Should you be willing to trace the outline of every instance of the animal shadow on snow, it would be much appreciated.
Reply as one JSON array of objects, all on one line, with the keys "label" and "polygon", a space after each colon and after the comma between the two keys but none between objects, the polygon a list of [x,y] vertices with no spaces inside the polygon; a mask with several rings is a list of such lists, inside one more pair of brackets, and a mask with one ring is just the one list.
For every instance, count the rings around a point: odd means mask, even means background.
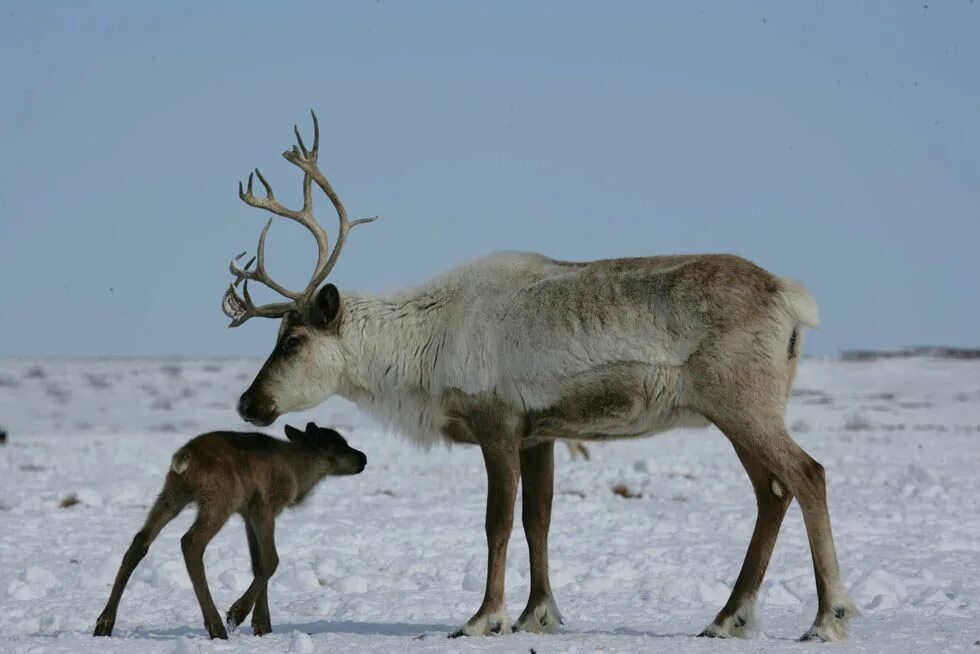
[{"label": "animal shadow on snow", "polygon": [[[340,634],[396,636],[416,637],[433,633],[451,633],[455,628],[448,624],[384,623],[376,622],[330,621],[321,620],[307,623],[290,623],[276,624],[272,633],[287,634],[298,631],[312,635],[333,633]],[[171,629],[135,629],[123,632],[119,635],[126,638],[169,639],[190,636],[207,637],[206,629],[183,626]],[[238,629],[239,637],[252,638],[251,630],[246,624]]]}]

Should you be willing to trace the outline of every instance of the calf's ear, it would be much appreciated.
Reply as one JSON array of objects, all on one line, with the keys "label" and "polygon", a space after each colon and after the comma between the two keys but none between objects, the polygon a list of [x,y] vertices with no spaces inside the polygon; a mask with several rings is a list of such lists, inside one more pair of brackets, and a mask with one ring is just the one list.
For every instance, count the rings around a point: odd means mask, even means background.
[{"label": "calf's ear", "polygon": [[287,424],[285,427],[285,434],[287,438],[291,441],[296,442],[301,440],[304,438],[305,434],[301,431]]}]

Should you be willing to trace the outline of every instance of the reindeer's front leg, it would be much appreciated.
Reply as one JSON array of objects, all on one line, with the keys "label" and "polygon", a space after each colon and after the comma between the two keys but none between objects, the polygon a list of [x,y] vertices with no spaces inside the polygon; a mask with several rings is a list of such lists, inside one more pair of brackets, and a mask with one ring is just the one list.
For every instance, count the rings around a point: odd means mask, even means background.
[{"label": "reindeer's front leg", "polygon": [[516,438],[498,437],[481,438],[480,443],[484,458],[488,479],[488,491],[486,517],[486,532],[489,552],[487,581],[484,600],[476,614],[459,630],[453,633],[452,637],[507,633],[511,631],[504,601],[506,554],[513,523],[513,516],[520,471],[519,443]]}]

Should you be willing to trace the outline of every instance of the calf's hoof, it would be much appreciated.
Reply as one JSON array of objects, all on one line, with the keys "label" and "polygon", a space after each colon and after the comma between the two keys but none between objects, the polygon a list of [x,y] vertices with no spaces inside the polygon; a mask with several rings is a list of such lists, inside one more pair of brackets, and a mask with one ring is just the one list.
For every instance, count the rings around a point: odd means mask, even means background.
[{"label": "calf's hoof", "polygon": [[219,622],[214,623],[206,623],[205,627],[211,639],[227,639],[228,635],[225,626]]},{"label": "calf's hoof", "polygon": [[99,615],[93,634],[96,637],[111,637],[113,629],[115,616]]}]

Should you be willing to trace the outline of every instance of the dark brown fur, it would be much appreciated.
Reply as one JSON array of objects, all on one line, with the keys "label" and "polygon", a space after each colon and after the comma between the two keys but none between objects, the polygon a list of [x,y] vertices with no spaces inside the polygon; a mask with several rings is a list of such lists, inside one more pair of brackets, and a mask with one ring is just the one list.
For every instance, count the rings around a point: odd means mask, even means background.
[{"label": "dark brown fur", "polygon": [[212,638],[227,638],[227,632],[208,589],[203,563],[204,549],[233,513],[239,513],[244,520],[254,576],[252,584],[228,611],[227,621],[232,628],[242,623],[251,611],[253,634],[261,635],[271,631],[266,584],[279,563],[274,538],[275,517],[285,508],[300,503],[325,475],[358,474],[367,462],[364,454],[350,447],[338,433],[309,423],[305,432],[286,426],[287,442],[258,433],[212,432],[194,438],[175,453],[163,487],[142,528],[135,536],[123,559],[107,604],[97,621],[94,636],[111,636],[119,602],[130,576],[160,531],[191,502],[198,504],[198,517],[180,541],[186,566],[202,611],[206,629]]}]

